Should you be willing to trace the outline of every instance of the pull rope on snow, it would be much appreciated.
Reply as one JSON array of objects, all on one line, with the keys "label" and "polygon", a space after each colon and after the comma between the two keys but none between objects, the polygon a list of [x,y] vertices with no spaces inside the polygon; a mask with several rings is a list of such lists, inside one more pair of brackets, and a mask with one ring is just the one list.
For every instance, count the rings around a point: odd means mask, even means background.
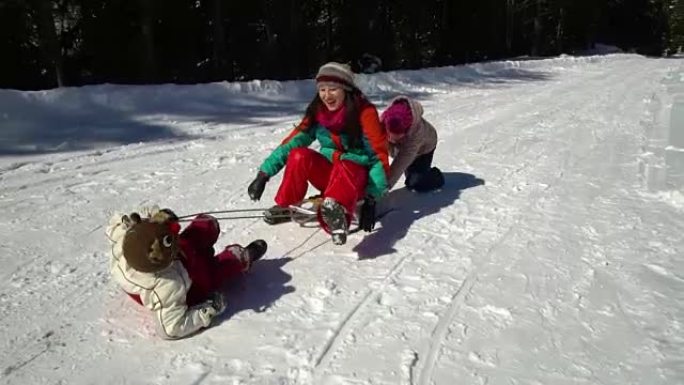
[{"label": "pull rope on snow", "polygon": [[[264,218],[265,216],[264,211],[268,210],[268,208],[251,208],[247,209],[234,209],[228,210],[206,211],[177,217],[179,222],[189,222],[194,220],[199,221],[207,220],[211,221],[216,220],[224,220],[247,219]],[[232,214],[251,213],[254,212],[262,212],[257,215],[250,215],[220,216],[208,218],[197,218],[197,216],[205,214]],[[291,214],[280,214],[271,216],[273,218],[282,218],[291,217]]]},{"label": "pull rope on snow", "polygon": [[[193,220],[223,220],[246,219],[264,218],[267,216],[263,213],[270,209],[268,208],[246,208],[242,209],[234,209],[226,210],[208,211],[185,215],[177,217],[179,222],[189,222]],[[295,213],[312,216],[316,216],[316,212],[298,205],[291,205],[287,208],[289,212],[285,214],[270,215],[269,218],[292,218]],[[221,216],[209,218],[195,218],[199,215],[206,214],[232,214],[253,213],[259,211],[259,215],[234,215],[221,217]],[[314,202],[322,196],[319,194],[307,198],[302,201],[301,204],[308,202]]]},{"label": "pull rope on snow", "polygon": [[228,210],[208,211],[191,214],[180,216],[178,218],[179,220],[194,217],[203,214],[219,214],[232,213],[255,212],[262,211],[262,212],[267,210],[267,208],[252,208],[248,209],[234,209]]}]

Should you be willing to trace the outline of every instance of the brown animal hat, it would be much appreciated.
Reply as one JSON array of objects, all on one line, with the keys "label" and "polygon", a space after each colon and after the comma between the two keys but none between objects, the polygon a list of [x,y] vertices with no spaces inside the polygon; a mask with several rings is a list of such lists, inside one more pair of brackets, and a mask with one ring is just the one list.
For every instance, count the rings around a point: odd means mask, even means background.
[{"label": "brown animal hat", "polygon": [[143,220],[133,225],[125,234],[122,247],[123,251],[123,255],[130,267],[140,272],[148,273],[161,271],[167,267],[177,258],[178,248],[178,241],[177,236],[171,229],[168,224],[151,222],[147,220]]}]

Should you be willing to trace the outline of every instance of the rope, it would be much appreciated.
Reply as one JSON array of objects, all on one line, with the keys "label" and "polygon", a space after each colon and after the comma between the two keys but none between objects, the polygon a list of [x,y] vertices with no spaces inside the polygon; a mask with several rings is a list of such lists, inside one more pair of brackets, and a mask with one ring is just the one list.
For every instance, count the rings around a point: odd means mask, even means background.
[{"label": "rope", "polygon": [[184,219],[188,218],[195,217],[202,214],[221,214],[232,213],[253,212],[257,212],[261,211],[262,212],[267,210],[270,208],[254,208],[250,209],[236,209],[226,210],[208,211],[191,214],[181,216],[177,217],[180,219]]},{"label": "rope", "polygon": [[[252,215],[250,216],[239,216],[219,217],[201,218],[203,217],[195,218],[185,218],[181,219],[179,218],[178,222],[204,221],[223,220],[246,219],[265,218],[265,215]],[[281,215],[274,215],[268,217],[270,218],[288,218],[292,217],[288,214],[283,214]],[[208,213],[203,213],[206,214]]]}]

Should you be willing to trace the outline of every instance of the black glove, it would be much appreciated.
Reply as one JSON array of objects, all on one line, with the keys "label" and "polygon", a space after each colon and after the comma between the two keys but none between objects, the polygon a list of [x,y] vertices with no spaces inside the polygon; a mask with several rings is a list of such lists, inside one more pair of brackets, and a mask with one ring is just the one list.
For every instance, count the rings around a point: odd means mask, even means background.
[{"label": "black glove", "polygon": [[265,186],[269,179],[268,175],[261,171],[260,170],[256,177],[250,184],[248,188],[248,194],[251,200],[256,201],[260,200],[261,197],[265,188]]},{"label": "black glove", "polygon": [[370,196],[366,197],[362,206],[360,216],[359,223],[359,227],[366,232],[370,232],[374,229],[376,221],[376,202],[374,198]]},{"label": "black glove", "polygon": [[215,292],[210,295],[210,297],[199,306],[200,312],[210,321],[215,317],[221,314],[225,309],[227,304],[224,296],[219,292]]},{"label": "black glove", "polygon": [[215,309],[218,314],[222,313],[226,308],[227,305],[225,297],[222,293],[218,292],[213,292],[215,293],[212,293],[210,298],[211,304],[211,306]]}]

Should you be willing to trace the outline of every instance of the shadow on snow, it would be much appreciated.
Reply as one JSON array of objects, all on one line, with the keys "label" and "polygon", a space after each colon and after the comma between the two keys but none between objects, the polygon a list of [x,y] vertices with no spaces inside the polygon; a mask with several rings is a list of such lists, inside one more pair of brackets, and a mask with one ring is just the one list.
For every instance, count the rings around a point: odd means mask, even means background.
[{"label": "shadow on snow", "polygon": [[[32,92],[0,90],[0,156],[42,154],[94,149],[141,142],[160,141],[190,140],[200,137],[214,137],[211,128],[216,125],[237,125],[270,126],[281,124],[285,127],[294,126],[299,118],[290,116],[302,114],[315,92],[315,83],[310,80],[283,82],[256,81],[243,83],[216,83],[189,85],[122,86],[110,84]],[[407,94],[420,100],[438,91],[447,92],[459,87],[499,87],[523,82],[548,80],[552,75],[544,71],[519,68],[503,63],[484,63],[464,66],[435,68],[425,71],[399,71],[358,76],[359,87],[376,103],[379,110],[385,108],[384,102],[399,94]],[[209,130],[194,134],[179,132],[177,125],[179,121],[190,124],[208,126]]]},{"label": "shadow on snow", "polygon": [[293,286],[288,285],[292,278],[290,274],[287,273],[281,268],[286,264],[291,261],[291,258],[285,257],[274,259],[262,259],[256,262],[249,273],[243,278],[230,283],[225,290],[228,305],[225,312],[220,317],[220,322],[226,321],[234,315],[242,311],[249,310],[260,313],[265,311],[271,307],[275,302],[283,296],[296,291]]},{"label": "shadow on snow", "polygon": [[460,196],[461,191],[473,187],[484,185],[485,181],[471,174],[458,172],[444,172],[445,184],[439,191],[424,193],[416,193],[404,188],[391,191],[386,198],[382,206],[392,210],[379,220],[381,226],[369,234],[357,245],[353,249],[358,255],[360,259],[370,259],[396,252],[394,246],[397,241],[405,237],[413,223],[421,219],[436,213],[454,203]]}]

